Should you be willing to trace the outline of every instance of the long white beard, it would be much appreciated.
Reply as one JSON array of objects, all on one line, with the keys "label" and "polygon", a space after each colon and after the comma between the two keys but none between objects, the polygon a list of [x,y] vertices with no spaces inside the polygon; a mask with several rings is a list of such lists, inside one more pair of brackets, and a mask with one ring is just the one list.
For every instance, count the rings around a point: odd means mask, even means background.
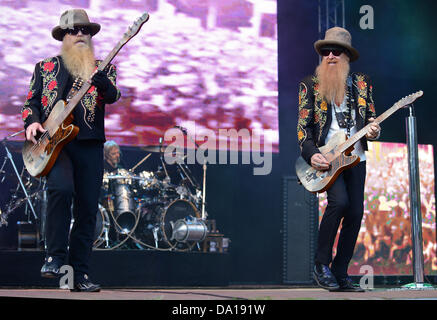
[{"label": "long white beard", "polygon": [[91,41],[89,46],[85,47],[80,47],[63,42],[61,51],[61,55],[63,59],[65,65],[67,69],[73,77],[78,77],[85,80],[88,80],[95,69],[95,59],[93,46]]}]

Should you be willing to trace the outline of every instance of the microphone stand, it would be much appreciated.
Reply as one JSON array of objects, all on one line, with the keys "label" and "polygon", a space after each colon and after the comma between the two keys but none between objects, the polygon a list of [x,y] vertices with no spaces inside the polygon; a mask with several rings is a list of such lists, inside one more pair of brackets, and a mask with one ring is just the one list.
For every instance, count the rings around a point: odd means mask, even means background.
[{"label": "microphone stand", "polygon": [[171,182],[171,180],[169,176],[166,168],[165,163],[163,159],[163,149],[162,151],[163,138],[161,137],[159,138],[160,148],[159,147],[160,155],[160,159],[166,176],[165,180],[169,183]]},{"label": "microphone stand", "polygon": [[[201,219],[204,220],[206,219],[205,205],[206,203],[205,198],[206,200],[206,171],[207,167],[206,165],[206,161],[204,158],[203,163],[203,175],[202,196],[202,205],[201,203],[202,210],[201,215]],[[187,129],[180,126],[175,126],[175,128],[177,128],[181,130],[184,134],[186,136],[191,139],[191,140],[196,146],[198,150],[199,146],[196,141],[192,139],[192,137],[187,134]],[[185,171],[182,166],[178,164],[184,172],[190,181],[193,186],[197,189],[200,189],[199,186],[193,175],[194,184],[193,182],[185,172]],[[184,164],[185,167],[187,171],[191,173],[191,172],[188,167]]]},{"label": "microphone stand", "polygon": [[[38,224],[38,218],[36,214],[33,206],[29,196],[18,171],[14,161],[12,155],[9,150],[6,143],[8,139],[16,136],[24,132],[24,130],[20,130],[22,131],[17,132],[6,137],[2,140],[2,143],[6,151],[6,155],[9,159],[11,163],[17,177],[20,185],[25,195],[26,199],[34,217],[35,220]],[[0,221],[0,225],[4,224],[3,223],[7,224],[6,220],[2,218]],[[7,215],[11,212],[7,211],[9,212],[6,212],[6,217],[7,219]]]},{"label": "microphone stand", "polygon": [[202,203],[202,220],[205,220],[206,218],[205,206],[206,202],[205,203],[206,195],[206,170],[207,168],[205,160],[204,159],[203,170],[203,186]]},{"label": "microphone stand", "polygon": [[419,164],[418,149],[418,144],[416,122],[416,118],[414,114],[414,108],[412,104],[408,106],[409,108],[409,115],[406,119],[407,135],[408,160],[409,178],[410,215],[411,221],[412,242],[414,283],[404,285],[403,288],[417,290],[433,287],[429,284],[424,283],[424,263],[423,250],[422,227],[422,216],[421,211],[420,188]]}]

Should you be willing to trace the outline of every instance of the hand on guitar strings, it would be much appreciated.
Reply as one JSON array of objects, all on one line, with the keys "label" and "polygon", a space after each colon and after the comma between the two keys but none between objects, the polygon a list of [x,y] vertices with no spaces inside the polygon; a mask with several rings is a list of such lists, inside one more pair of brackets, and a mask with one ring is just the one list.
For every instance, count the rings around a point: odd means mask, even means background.
[{"label": "hand on guitar strings", "polygon": [[373,118],[369,118],[369,123],[371,123],[371,126],[370,124],[369,129],[366,135],[367,138],[373,140],[378,138],[380,133],[381,128],[377,122],[373,122],[375,121],[375,118],[371,117]]},{"label": "hand on guitar strings", "polygon": [[328,170],[330,168],[330,164],[326,159],[321,153],[315,153],[311,158],[311,166],[315,169],[320,171],[324,170]]},{"label": "hand on guitar strings", "polygon": [[47,130],[43,128],[41,124],[37,122],[34,122],[27,127],[26,132],[26,140],[32,141],[35,145],[37,142],[35,138],[35,137],[39,131],[40,132],[43,133],[47,131]]}]

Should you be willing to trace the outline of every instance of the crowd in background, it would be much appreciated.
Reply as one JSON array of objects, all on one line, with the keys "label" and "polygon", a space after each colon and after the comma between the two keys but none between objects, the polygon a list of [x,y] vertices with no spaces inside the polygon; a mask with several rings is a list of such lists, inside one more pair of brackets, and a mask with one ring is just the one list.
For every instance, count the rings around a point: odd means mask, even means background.
[{"label": "crowd in background", "polygon": [[[412,244],[409,189],[409,176],[407,158],[407,149],[405,144],[392,143],[372,142],[366,155],[367,159],[367,172],[364,207],[364,217],[355,249],[354,256],[349,269],[350,274],[360,274],[360,268],[364,265],[371,265],[374,269],[375,274],[388,275],[403,274],[412,274]],[[431,145],[419,145],[419,160],[423,248],[425,274],[437,274],[436,241],[436,217],[435,204],[433,150]],[[327,204],[326,193],[319,195],[321,217]]]}]

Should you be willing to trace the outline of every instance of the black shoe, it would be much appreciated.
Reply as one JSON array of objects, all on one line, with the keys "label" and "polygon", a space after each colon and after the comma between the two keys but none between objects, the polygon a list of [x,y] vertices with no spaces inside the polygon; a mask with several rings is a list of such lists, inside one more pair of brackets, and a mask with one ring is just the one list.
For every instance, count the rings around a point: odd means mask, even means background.
[{"label": "black shoe", "polygon": [[351,278],[349,277],[345,277],[347,278],[337,278],[338,284],[339,284],[339,288],[335,290],[335,289],[329,291],[344,292],[365,292],[364,288],[363,290],[359,285],[353,283]]},{"label": "black shoe", "polygon": [[336,280],[336,279],[332,273],[328,266],[321,264],[317,264],[317,262],[314,268],[313,276],[317,284],[321,287],[327,290],[334,290],[339,289],[339,285]]},{"label": "black shoe", "polygon": [[82,280],[77,281],[79,282],[75,282],[74,287],[75,288],[69,290],[72,292],[99,292],[101,289],[100,285],[96,284],[94,284],[88,280],[88,276],[86,275],[80,279]]},{"label": "black shoe", "polygon": [[62,263],[57,259],[50,256],[45,259],[45,263],[42,267],[40,273],[41,271],[41,277],[48,278],[56,278],[61,276],[60,269],[62,265]]}]

